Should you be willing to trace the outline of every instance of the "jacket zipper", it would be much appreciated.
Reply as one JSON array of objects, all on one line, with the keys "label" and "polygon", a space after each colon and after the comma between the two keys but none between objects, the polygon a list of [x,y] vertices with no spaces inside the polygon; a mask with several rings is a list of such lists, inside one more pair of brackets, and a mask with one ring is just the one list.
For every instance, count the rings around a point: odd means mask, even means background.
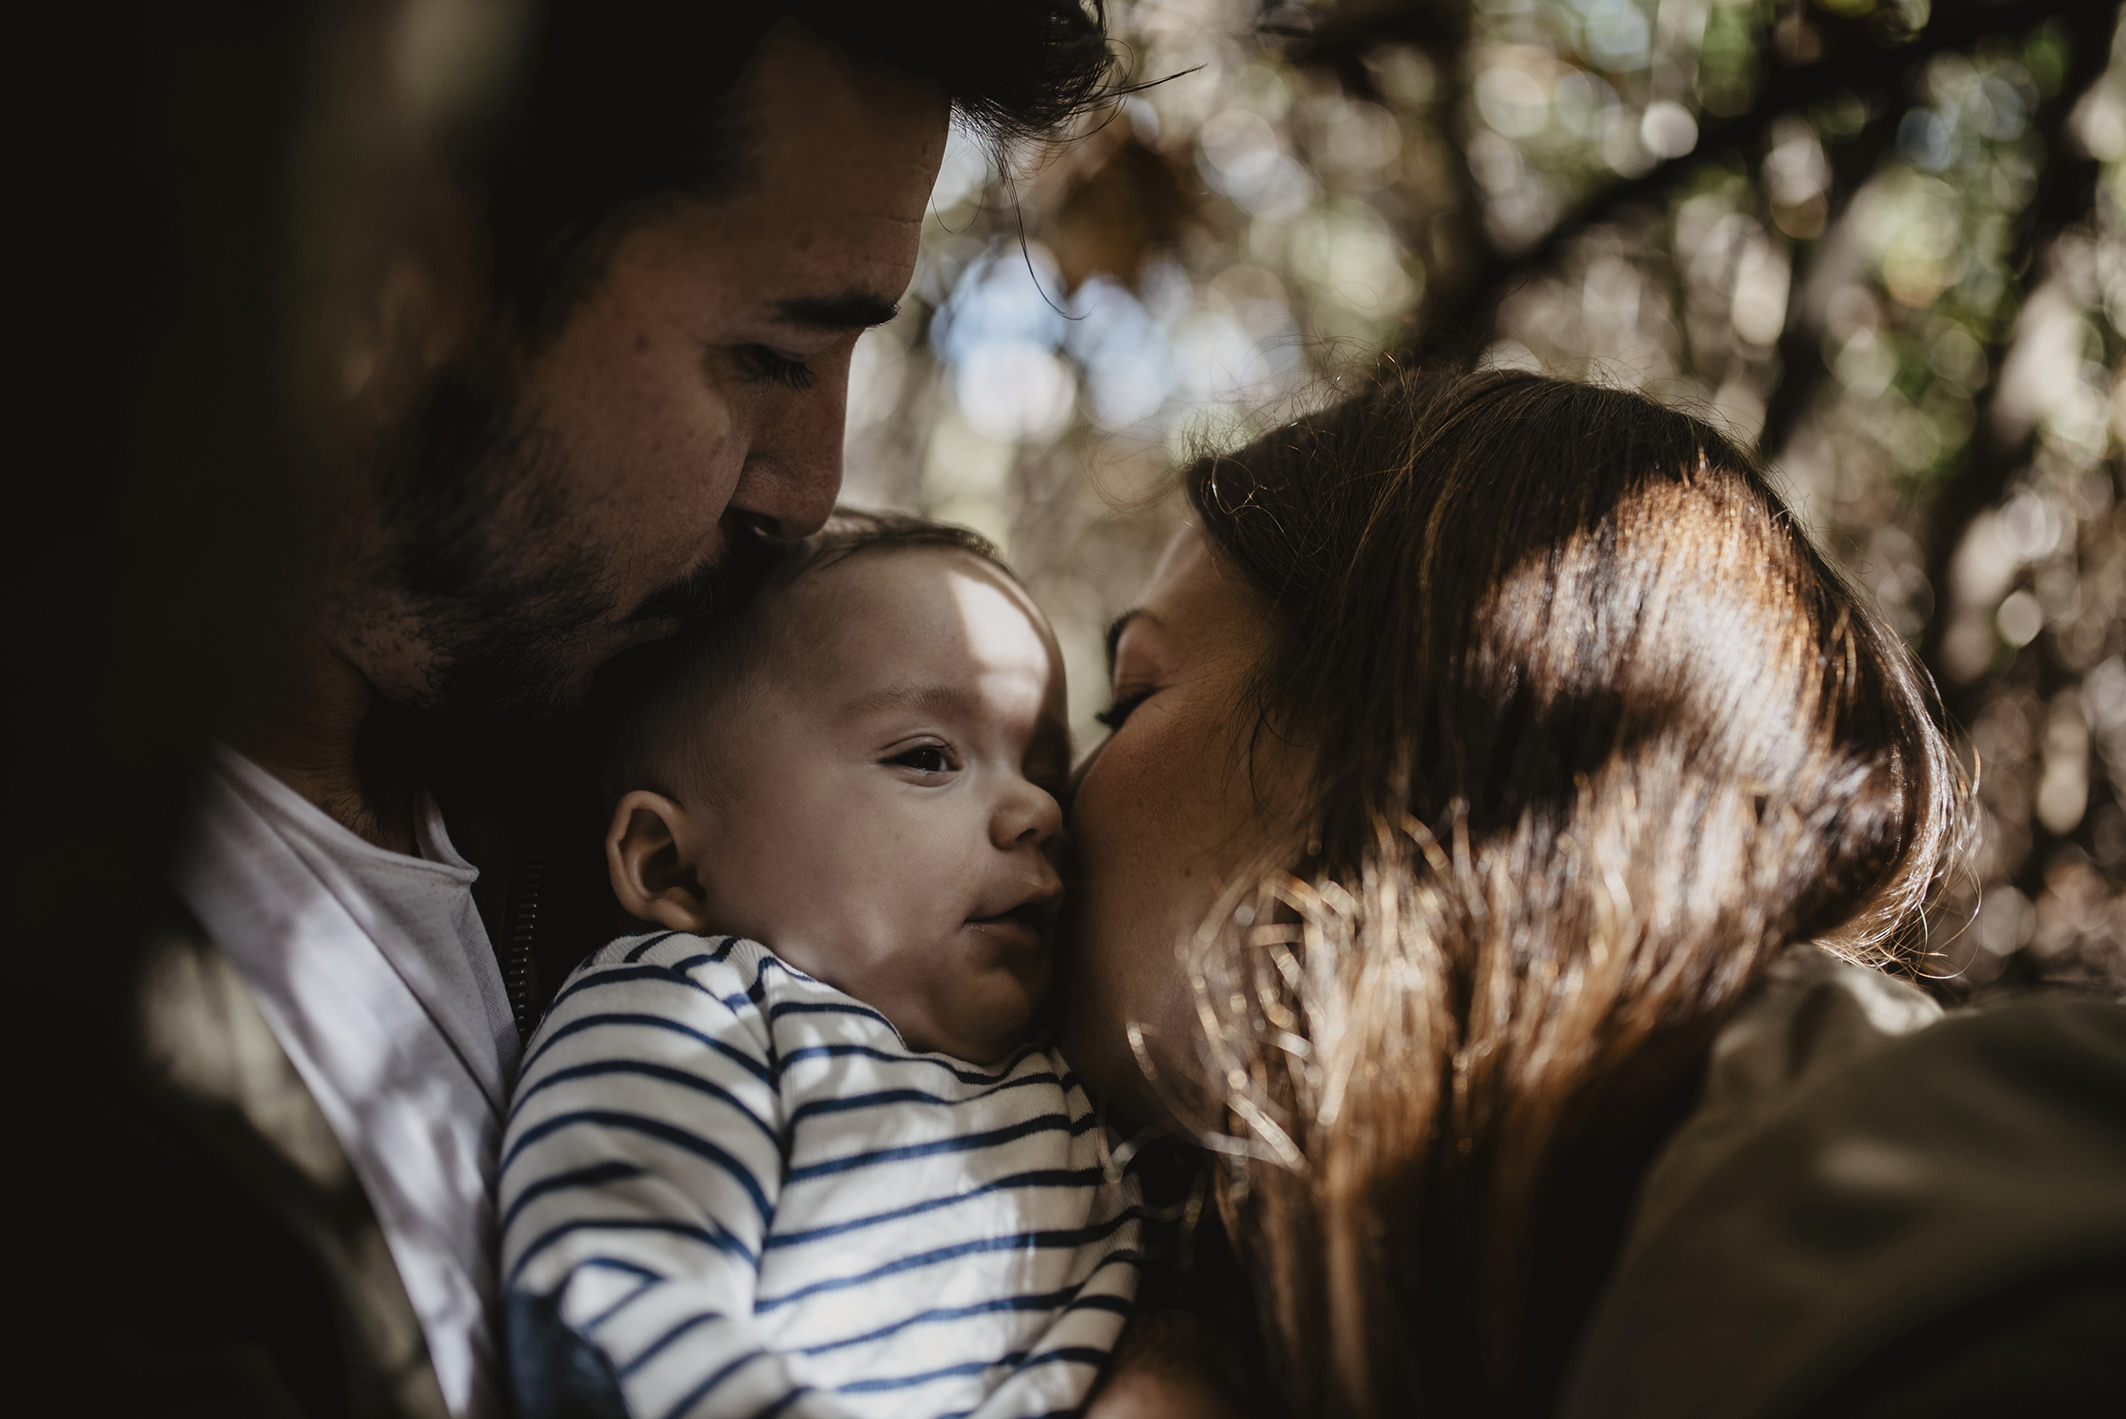
[{"label": "jacket zipper", "polygon": [[521,1041],[527,1041],[537,1021],[533,1013],[537,981],[535,948],[544,872],[544,847],[534,844],[521,849],[513,875],[509,934],[504,971],[505,990]]}]

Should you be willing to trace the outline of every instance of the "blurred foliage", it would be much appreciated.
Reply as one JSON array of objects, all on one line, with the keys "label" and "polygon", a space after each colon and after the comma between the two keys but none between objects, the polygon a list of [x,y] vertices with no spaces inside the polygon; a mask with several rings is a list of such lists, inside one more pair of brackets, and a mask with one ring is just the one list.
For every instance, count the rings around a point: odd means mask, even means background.
[{"label": "blurred foliage", "polygon": [[1981,829],[1971,872],[1937,914],[1935,968],[1951,998],[2041,978],[2126,989],[2126,380],[2126,58],[2112,7],[2058,0],[1346,0],[1267,7],[1244,0],[1112,0],[1117,52],[1142,88],[1060,147],[1004,162],[955,140],[935,194],[915,287],[899,320],[860,344],[851,390],[848,497],[968,522],[1000,540],[1059,625],[1081,731],[1105,699],[1101,628],[1133,595],[1179,515],[1168,477],[1177,457],[1241,440],[1380,358],[1472,358],[1633,386],[1710,418],[1760,449],[1818,542],[1871,593],[1932,669],[1980,767]]}]

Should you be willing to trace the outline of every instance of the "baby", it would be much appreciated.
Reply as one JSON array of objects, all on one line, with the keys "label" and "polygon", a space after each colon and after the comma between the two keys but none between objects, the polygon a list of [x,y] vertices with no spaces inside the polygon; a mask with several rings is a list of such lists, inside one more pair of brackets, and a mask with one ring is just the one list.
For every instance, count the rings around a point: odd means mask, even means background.
[{"label": "baby", "polygon": [[620,715],[607,756],[607,867],[622,907],[655,931],[614,941],[570,977],[529,1045],[505,1139],[499,1197],[512,1371],[522,1412],[611,1412],[615,1390],[631,1415],[1037,1416],[1079,1409],[1123,1326],[1138,1280],[1136,1180],[1109,1177],[1104,1132],[1063,1059],[1029,1034],[1047,985],[1060,880],[1052,863],[1069,752],[1062,665],[1046,620],[979,537],[915,520],[844,513],[780,562],[745,606],[689,634]]}]

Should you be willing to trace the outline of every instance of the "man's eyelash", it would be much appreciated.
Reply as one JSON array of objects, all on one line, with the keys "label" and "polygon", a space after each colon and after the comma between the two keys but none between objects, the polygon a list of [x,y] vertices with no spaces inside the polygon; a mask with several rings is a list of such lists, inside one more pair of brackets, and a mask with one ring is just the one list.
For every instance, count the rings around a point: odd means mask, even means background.
[{"label": "man's eyelash", "polygon": [[1152,691],[1148,689],[1133,693],[1115,701],[1108,709],[1094,713],[1093,719],[1111,731],[1118,730],[1134,710],[1150,697]]},{"label": "man's eyelash", "polygon": [[747,378],[755,382],[777,384],[792,390],[802,391],[810,388],[814,380],[812,369],[803,361],[790,359],[763,345],[749,344],[736,347],[736,361]]}]

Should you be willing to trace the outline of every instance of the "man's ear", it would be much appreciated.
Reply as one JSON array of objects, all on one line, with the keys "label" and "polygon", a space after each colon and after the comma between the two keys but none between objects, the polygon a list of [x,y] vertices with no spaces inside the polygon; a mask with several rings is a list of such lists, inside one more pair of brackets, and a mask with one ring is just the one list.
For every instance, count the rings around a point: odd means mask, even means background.
[{"label": "man's ear", "polygon": [[708,926],[708,902],[691,857],[696,828],[684,807],[674,800],[644,789],[626,793],[616,806],[605,840],[610,882],[619,901],[630,916],[674,930],[699,931]]},{"label": "man's ear", "polygon": [[337,333],[337,399],[359,423],[382,427],[394,426],[429,385],[435,370],[465,350],[486,310],[478,242],[479,220],[469,200],[448,180],[435,177],[415,184],[418,209],[352,290]]}]

